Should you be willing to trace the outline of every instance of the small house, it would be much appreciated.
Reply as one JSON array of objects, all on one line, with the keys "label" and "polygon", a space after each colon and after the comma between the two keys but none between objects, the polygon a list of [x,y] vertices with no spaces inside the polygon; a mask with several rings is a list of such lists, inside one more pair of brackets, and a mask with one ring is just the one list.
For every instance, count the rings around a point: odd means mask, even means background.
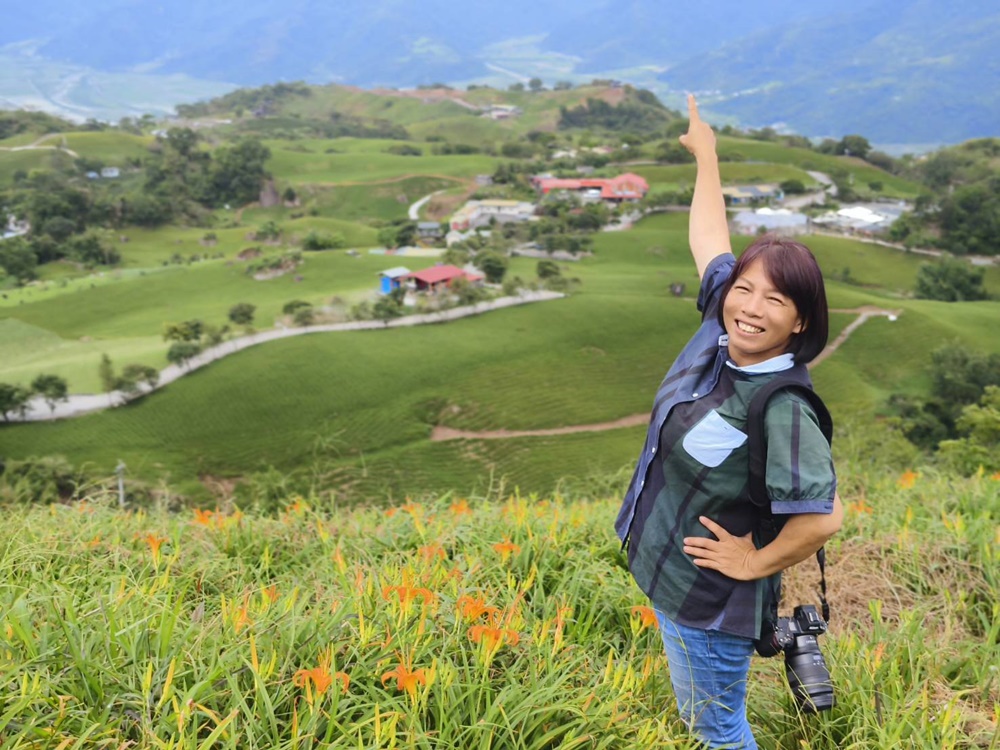
[{"label": "small house", "polygon": [[785,195],[779,186],[771,184],[755,184],[724,187],[722,191],[727,204],[735,206],[746,205],[756,205],[773,201],[781,201]]},{"label": "small house", "polygon": [[399,266],[380,272],[380,284],[379,291],[383,294],[389,294],[394,290],[400,288],[410,274],[410,270],[405,267]]},{"label": "small house", "polygon": [[103,167],[100,172],[101,177],[107,179],[114,179],[120,177],[120,171],[118,167]]},{"label": "small house", "polygon": [[442,239],[444,233],[439,222],[424,221],[417,224],[417,235],[419,239],[426,241],[433,242]]},{"label": "small house", "polygon": [[456,279],[463,278],[472,283],[481,283],[484,279],[483,275],[467,272],[453,265],[438,265],[427,269],[409,274],[408,278],[413,280],[417,292],[430,292],[435,293],[449,288]]}]

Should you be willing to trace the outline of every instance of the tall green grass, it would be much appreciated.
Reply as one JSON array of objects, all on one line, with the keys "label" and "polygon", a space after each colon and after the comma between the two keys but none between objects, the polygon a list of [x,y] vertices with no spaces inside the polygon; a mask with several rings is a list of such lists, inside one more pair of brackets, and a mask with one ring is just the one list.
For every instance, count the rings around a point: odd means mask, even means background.
[{"label": "tall green grass", "polygon": [[[119,512],[100,494],[77,505],[9,508],[0,535],[0,687],[0,740],[5,748],[65,747],[202,748],[387,747],[544,748],[694,747],[677,717],[659,637],[641,594],[631,581],[611,527],[618,501],[503,494],[467,500],[451,493],[400,502],[389,508],[334,509],[312,498],[287,496],[277,518],[232,510]],[[780,659],[753,662],[748,713],[761,747],[826,750],[996,748],[999,743],[1000,580],[997,562],[1000,477],[963,480],[911,473],[843,481],[846,526],[828,548],[833,616],[830,633],[819,640],[834,680],[837,706],[815,717],[799,714],[790,697]],[[788,575],[787,604],[815,601],[811,562]]]}]

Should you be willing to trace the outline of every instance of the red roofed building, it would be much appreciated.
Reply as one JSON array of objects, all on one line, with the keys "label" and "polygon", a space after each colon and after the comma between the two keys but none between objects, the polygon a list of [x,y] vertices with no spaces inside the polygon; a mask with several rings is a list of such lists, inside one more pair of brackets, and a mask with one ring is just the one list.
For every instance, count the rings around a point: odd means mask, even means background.
[{"label": "red roofed building", "polygon": [[649,186],[645,179],[633,173],[626,173],[613,178],[596,178],[570,179],[536,176],[531,181],[542,196],[561,191],[578,193],[582,199],[602,200],[612,202],[637,201],[643,198],[649,191]]},{"label": "red roofed building", "polygon": [[464,278],[473,284],[484,281],[484,276],[467,272],[453,265],[439,265],[427,269],[409,274],[406,278],[413,280],[417,291],[437,291],[441,289],[450,287],[452,282],[459,278]]}]

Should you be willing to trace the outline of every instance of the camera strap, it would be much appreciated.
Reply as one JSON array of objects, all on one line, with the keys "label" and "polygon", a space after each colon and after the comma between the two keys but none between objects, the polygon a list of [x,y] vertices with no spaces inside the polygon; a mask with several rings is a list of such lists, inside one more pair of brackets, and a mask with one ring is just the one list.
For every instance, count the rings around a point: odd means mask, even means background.
[{"label": "camera strap", "polygon": [[[793,390],[804,398],[811,405],[817,416],[822,434],[832,445],[833,431],[833,422],[829,411],[821,399],[812,389],[808,374],[804,366],[798,365],[782,373],[758,389],[751,399],[748,410],[747,423],[749,466],[749,498],[758,510],[758,538],[762,546],[766,546],[777,537],[781,527],[771,512],[766,483],[767,449],[765,418],[767,403],[774,394],[782,390]],[[825,562],[825,548],[820,548],[816,554],[820,575],[820,600],[824,619],[829,622],[830,610],[826,597]],[[773,578],[770,605],[775,618],[780,594]]]}]

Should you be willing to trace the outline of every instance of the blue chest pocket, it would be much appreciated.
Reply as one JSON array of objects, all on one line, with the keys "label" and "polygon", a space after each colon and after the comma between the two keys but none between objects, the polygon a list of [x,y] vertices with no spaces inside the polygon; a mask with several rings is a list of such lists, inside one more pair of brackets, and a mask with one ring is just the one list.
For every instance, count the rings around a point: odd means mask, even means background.
[{"label": "blue chest pocket", "polygon": [[712,410],[687,432],[682,441],[683,448],[691,456],[705,466],[712,468],[719,466],[735,449],[743,445],[747,439],[747,435],[723,419],[716,411]]}]

